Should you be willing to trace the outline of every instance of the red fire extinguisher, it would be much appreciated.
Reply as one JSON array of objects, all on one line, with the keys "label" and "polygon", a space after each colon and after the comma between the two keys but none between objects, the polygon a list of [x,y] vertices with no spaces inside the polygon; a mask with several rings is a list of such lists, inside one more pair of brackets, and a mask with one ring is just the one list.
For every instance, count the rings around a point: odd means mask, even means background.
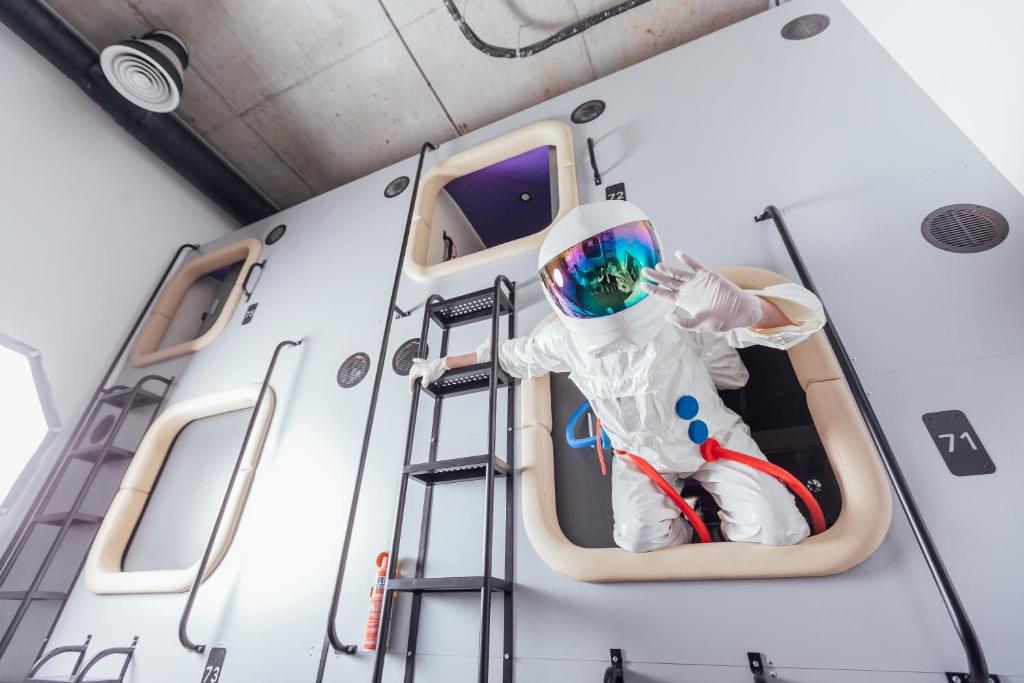
[{"label": "red fire extinguisher", "polygon": [[375,562],[378,569],[374,583],[370,591],[371,601],[363,646],[364,650],[375,650],[378,643],[381,615],[389,564],[389,553],[385,551],[378,554]]}]

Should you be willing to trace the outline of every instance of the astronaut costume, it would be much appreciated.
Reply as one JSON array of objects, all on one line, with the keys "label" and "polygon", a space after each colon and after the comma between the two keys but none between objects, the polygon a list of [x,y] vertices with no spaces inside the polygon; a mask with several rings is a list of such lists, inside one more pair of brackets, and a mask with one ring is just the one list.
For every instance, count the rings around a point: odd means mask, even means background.
[{"label": "astronaut costume", "polygon": [[[727,448],[765,460],[741,418],[725,406],[716,390],[743,387],[749,376],[736,350],[753,344],[787,350],[823,326],[825,313],[814,294],[791,282],[747,293],[684,255],[677,254],[693,272],[664,265],[651,221],[638,207],[621,200],[579,206],[552,227],[539,252],[539,269],[545,293],[559,317],[527,336],[510,340],[499,346],[499,362],[507,373],[520,378],[565,371],[586,397],[615,449],[640,455],[678,489],[687,476],[699,481],[720,507],[721,530],[727,539],[777,545],[796,544],[810,533],[787,487],[769,475],[730,461],[705,462],[684,421],[675,412],[676,401],[685,394],[694,397],[711,436]],[[634,463],[615,456],[612,466],[612,497],[615,542],[624,549],[642,553],[691,541],[692,528],[677,508]],[[774,303],[793,324],[769,329],[754,329],[762,314],[760,297]],[[478,348],[478,356],[485,356],[486,344]]]}]

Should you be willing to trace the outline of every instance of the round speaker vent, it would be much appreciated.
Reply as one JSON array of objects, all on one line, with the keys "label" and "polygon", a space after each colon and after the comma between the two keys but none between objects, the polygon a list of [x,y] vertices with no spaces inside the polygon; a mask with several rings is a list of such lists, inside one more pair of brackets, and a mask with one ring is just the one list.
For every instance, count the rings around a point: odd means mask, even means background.
[{"label": "round speaker vent", "polygon": [[[402,376],[407,376],[412,366],[414,358],[420,357],[419,338],[413,338],[403,343],[396,351],[392,360],[392,367],[395,373]],[[429,354],[429,348],[424,348],[423,355]]]},{"label": "round speaker vent", "polygon": [[782,37],[788,40],[803,40],[817,35],[823,32],[830,25],[830,20],[828,16],[821,14],[807,14],[792,20],[783,27],[781,33]]},{"label": "round speaker vent", "polygon": [[365,352],[358,352],[351,355],[343,361],[337,373],[337,384],[343,388],[352,388],[361,382],[366,376],[370,368],[370,358]]},{"label": "round speaker vent", "polygon": [[287,225],[281,224],[273,228],[267,235],[264,242],[268,245],[272,245],[280,240],[285,234],[287,229]]},{"label": "round speaker vent", "polygon": [[100,442],[108,436],[115,422],[114,416],[108,414],[99,420],[95,425],[90,433],[89,437],[91,444],[96,444]]},{"label": "round speaker vent", "polygon": [[106,47],[100,55],[101,68],[109,83],[125,98],[141,108],[158,113],[169,113],[178,107],[183,87],[183,74],[188,64],[188,51],[182,39],[168,31],[154,31],[145,35],[140,39],[131,39]]},{"label": "round speaker vent", "polygon": [[411,180],[406,176],[400,176],[389,183],[385,189],[384,194],[386,198],[393,198],[401,194],[408,186]]},{"label": "round speaker vent", "polygon": [[575,108],[571,115],[571,121],[575,123],[580,124],[592,121],[600,116],[606,110],[606,103],[602,100],[596,99],[587,101]]},{"label": "round speaker vent", "polygon": [[972,253],[984,251],[995,247],[1006,239],[1009,229],[1007,220],[995,210],[982,206],[970,204],[957,204],[943,207],[928,214],[922,223],[922,234],[929,243],[943,250],[958,253]]}]

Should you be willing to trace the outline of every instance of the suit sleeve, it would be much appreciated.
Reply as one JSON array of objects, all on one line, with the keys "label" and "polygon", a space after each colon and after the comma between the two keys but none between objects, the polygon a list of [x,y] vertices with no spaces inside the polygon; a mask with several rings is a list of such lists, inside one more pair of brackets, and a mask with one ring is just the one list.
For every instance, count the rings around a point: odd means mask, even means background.
[{"label": "suit sleeve", "polygon": [[570,372],[566,359],[566,352],[569,342],[565,328],[558,320],[554,320],[527,336],[515,338],[502,343],[498,350],[499,362],[504,370],[514,377],[521,378],[540,376],[550,372]]}]

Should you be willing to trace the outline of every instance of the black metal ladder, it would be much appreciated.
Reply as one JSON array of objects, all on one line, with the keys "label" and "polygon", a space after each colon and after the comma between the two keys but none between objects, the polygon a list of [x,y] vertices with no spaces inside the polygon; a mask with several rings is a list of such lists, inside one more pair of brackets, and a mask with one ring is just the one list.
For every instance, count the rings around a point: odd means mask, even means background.
[{"label": "black metal ladder", "polygon": [[[502,593],[504,630],[502,682],[511,683],[513,675],[514,500],[514,380],[501,369],[497,356],[500,317],[508,315],[508,337],[515,337],[515,285],[503,276],[497,276],[493,287],[447,300],[433,294],[426,302],[420,340],[420,354],[425,352],[430,322],[437,324],[442,331],[440,355],[447,355],[450,329],[491,318],[491,361],[449,371],[427,387],[419,386],[412,399],[402,474],[391,549],[391,572],[385,593],[372,681],[379,683],[382,678],[395,593],[412,593],[412,598],[404,680],[409,683],[413,681],[421,603],[424,593],[480,592],[480,628],[478,681],[488,682],[491,609],[492,596],[495,592]],[[425,577],[424,572],[434,486],[450,482],[482,479],[485,484],[484,525],[482,573],[475,576]],[[482,391],[488,391],[488,450],[486,454],[438,461],[439,426],[444,399]],[[415,576],[406,578],[395,577],[393,573],[398,561],[408,486],[411,478],[425,485]],[[494,483],[499,476],[505,479],[505,542],[503,579],[493,575]],[[421,391],[434,399],[430,446],[427,462],[411,463],[419,402]],[[497,450],[497,405],[499,389],[508,389],[505,460],[499,457]]]},{"label": "black metal ladder", "polygon": [[[14,538],[6,549],[0,562],[0,601],[16,601],[18,605],[0,637],[0,655],[5,654],[17,634],[26,639],[40,638],[40,648],[44,645],[68,598],[88,553],[88,546],[74,557],[61,557],[61,564],[75,563],[76,567],[69,585],[58,590],[41,590],[50,568],[58,557],[72,527],[89,526],[94,535],[104,516],[83,511],[83,505],[105,465],[114,464],[123,469],[135,451],[114,444],[126,420],[133,411],[152,408],[146,427],[155,419],[172,379],[148,374],[131,387],[119,386],[97,392],[87,408],[84,417],[65,446],[59,460],[31,505]],[[58,606],[44,633],[18,633],[33,603],[39,601],[57,602]],[[12,590],[4,587],[10,579],[17,581],[27,568],[28,584]],[[34,631],[40,627],[35,619],[25,623]],[[66,476],[70,471],[84,475],[78,480]],[[56,534],[46,538],[45,528],[56,528]],[[154,390],[145,389],[148,384],[160,385]],[[102,434],[108,423],[109,432]]]}]

